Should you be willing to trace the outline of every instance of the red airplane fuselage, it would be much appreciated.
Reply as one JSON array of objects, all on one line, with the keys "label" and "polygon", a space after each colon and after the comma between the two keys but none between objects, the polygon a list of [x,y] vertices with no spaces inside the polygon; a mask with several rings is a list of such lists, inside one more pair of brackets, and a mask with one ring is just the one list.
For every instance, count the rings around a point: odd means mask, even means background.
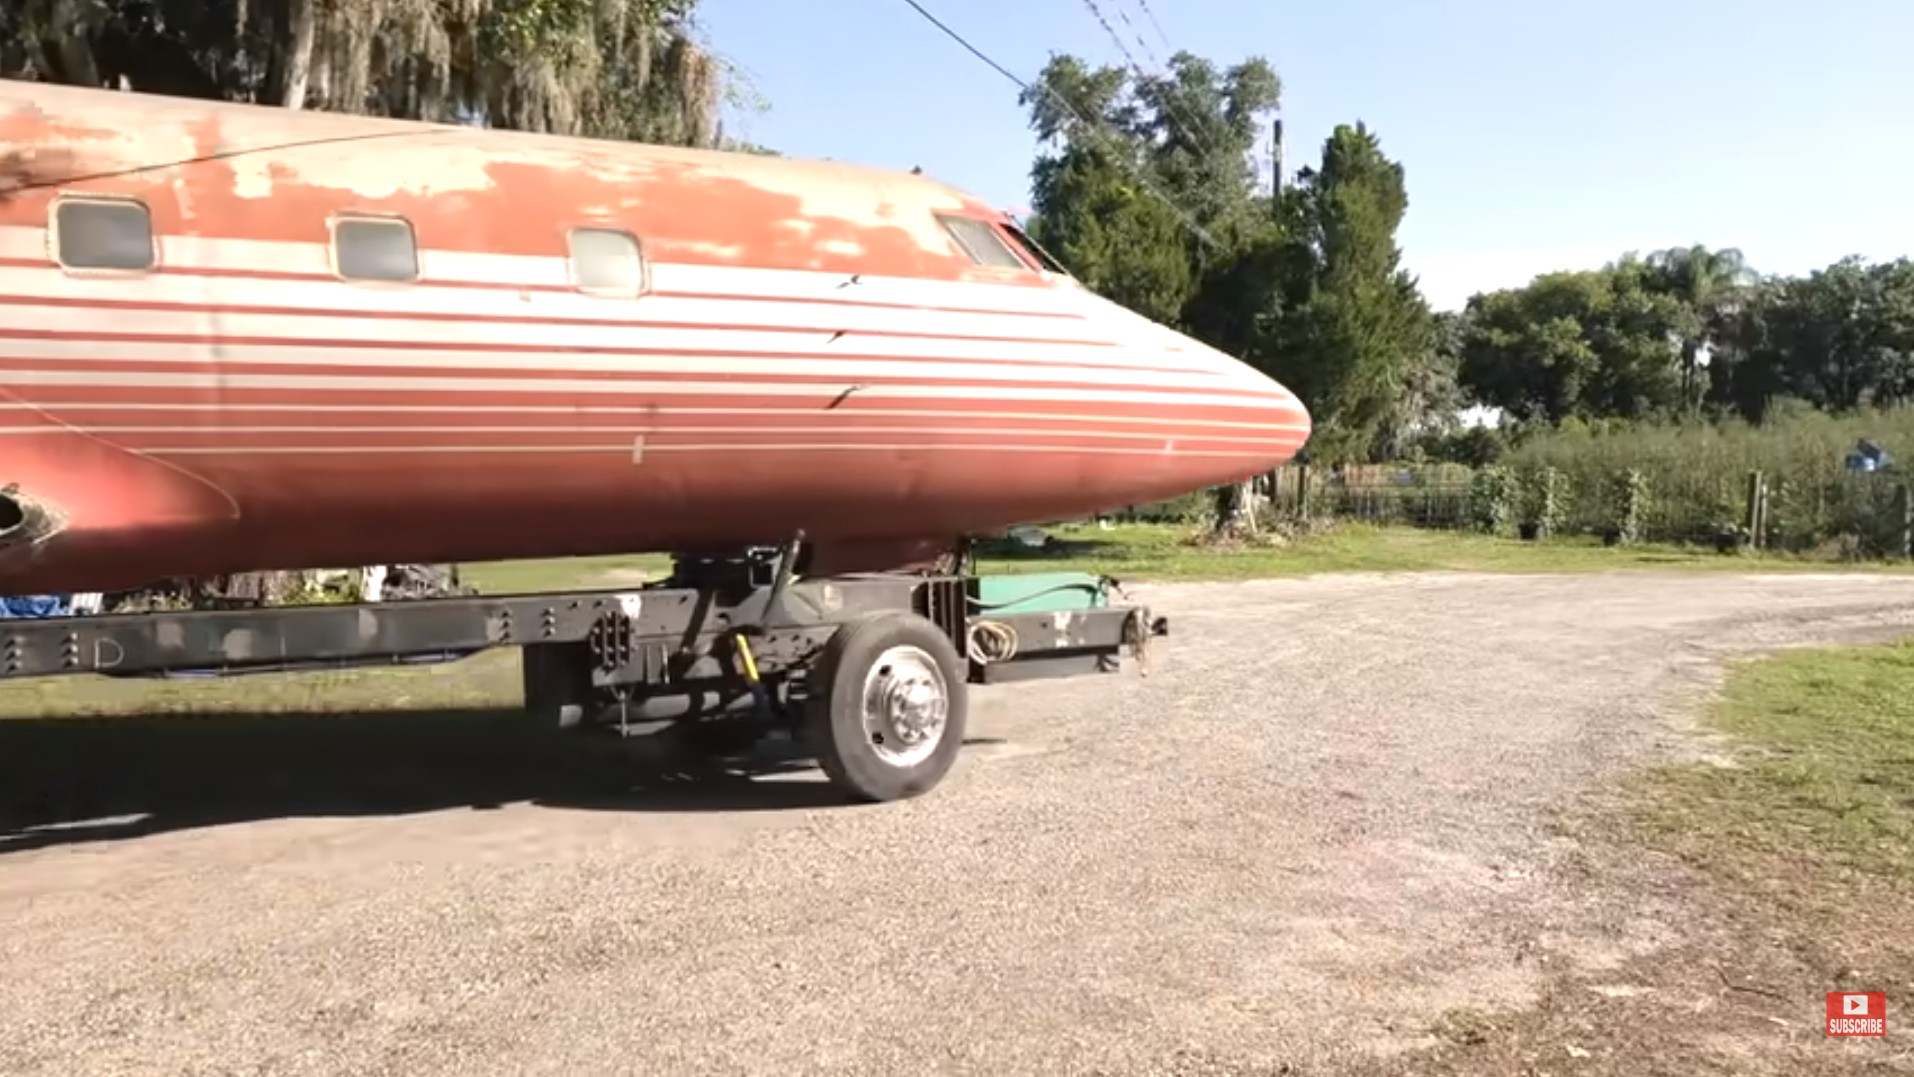
[{"label": "red airplane fuselage", "polygon": [[813,540],[819,572],[894,567],[964,534],[1169,497],[1285,463],[1309,436],[1309,415],[1288,390],[1234,360],[1102,300],[1056,271],[981,201],[923,178],[841,165],[537,136],[0,81],[0,488],[0,594],[114,589],[174,576],[403,561],[465,561],[719,547],[779,541],[801,527]]}]

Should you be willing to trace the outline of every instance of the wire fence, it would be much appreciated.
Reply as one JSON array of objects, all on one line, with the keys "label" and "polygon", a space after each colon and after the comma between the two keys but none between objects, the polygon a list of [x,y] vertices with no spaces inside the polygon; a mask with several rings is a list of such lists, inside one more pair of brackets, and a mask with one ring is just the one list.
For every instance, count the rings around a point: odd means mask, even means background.
[{"label": "wire fence", "polygon": [[[1783,474],[1671,468],[1606,470],[1542,466],[1474,469],[1461,465],[1384,464],[1322,468],[1294,465],[1269,473],[1254,483],[1256,511],[1279,520],[1338,520],[1372,525],[1519,535],[1525,538],[1594,536],[1608,541],[1742,547],[1858,558],[1914,557],[1914,477],[1891,469],[1863,474],[1837,466],[1797,468]],[[1214,490],[1171,501],[1118,513],[1129,520],[1212,520],[1222,500]]]}]

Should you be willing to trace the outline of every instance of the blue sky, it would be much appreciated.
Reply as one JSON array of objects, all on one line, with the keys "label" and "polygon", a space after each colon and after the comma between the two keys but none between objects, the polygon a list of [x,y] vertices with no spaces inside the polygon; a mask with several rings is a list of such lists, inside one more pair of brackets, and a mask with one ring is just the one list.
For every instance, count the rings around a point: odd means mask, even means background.
[{"label": "blue sky", "polygon": [[[1520,284],[1540,270],[1597,266],[1621,251],[1693,243],[1739,247],[1765,272],[1802,272],[1851,253],[1886,259],[1914,252],[1914,0],[1601,0],[1320,0],[1311,4],[1247,0],[1144,0],[1164,33],[1160,39],[1136,0],[1098,0],[1144,67],[1181,48],[1225,64],[1260,53],[1282,74],[1290,169],[1315,157],[1334,124],[1365,120],[1407,169],[1412,207],[1401,236],[1407,259],[1438,306],[1458,306],[1472,291]],[[897,0],[705,0],[703,22],[713,46],[746,73],[771,110],[733,121],[734,132],[790,154],[925,171],[1013,210],[1028,205],[1027,178],[1034,147],[1012,86]],[[921,0],[924,6],[1018,76],[1032,77],[1053,50],[1119,64],[1124,58],[1082,0]],[[1115,13],[1125,11],[1151,51],[1147,55]]]}]

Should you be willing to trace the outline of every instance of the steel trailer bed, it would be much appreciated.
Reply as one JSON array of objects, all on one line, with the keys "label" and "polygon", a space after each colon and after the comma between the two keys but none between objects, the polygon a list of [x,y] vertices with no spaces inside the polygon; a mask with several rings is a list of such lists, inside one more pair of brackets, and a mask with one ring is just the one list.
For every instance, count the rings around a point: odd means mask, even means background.
[{"label": "steel trailer bed", "polygon": [[0,621],[0,680],[88,673],[122,678],[238,674],[454,660],[501,647],[521,648],[525,707],[532,719],[559,727],[621,732],[662,727],[726,731],[691,743],[739,745],[776,734],[797,740],[851,798],[881,802],[925,793],[947,774],[964,737],[969,684],[1116,671],[1124,654],[1143,660],[1150,640],[1168,628],[1142,607],[1111,605],[1114,581],[1075,572],[987,578],[969,574],[794,578],[798,544],[779,549],[677,559],[672,578],[632,589],[423,599],[373,604],[163,612]]}]

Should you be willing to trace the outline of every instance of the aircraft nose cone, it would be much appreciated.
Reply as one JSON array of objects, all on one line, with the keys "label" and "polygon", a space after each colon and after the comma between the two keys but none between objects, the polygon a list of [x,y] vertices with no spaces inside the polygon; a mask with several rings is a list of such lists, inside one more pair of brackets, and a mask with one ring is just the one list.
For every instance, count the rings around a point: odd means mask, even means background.
[{"label": "aircraft nose cone", "polygon": [[1177,498],[1206,487],[1237,483],[1265,474],[1290,463],[1312,435],[1311,415],[1294,393],[1276,379],[1234,357],[1106,300],[1099,303],[1101,321],[1112,331],[1126,369],[1112,372],[1086,391],[1080,404],[1096,407],[1094,422],[1104,427],[1093,455],[1108,462],[1100,467],[1073,464],[1084,502],[1100,497],[1107,505],[1152,503]]},{"label": "aircraft nose cone", "polygon": [[1305,443],[1313,430],[1313,420],[1304,403],[1289,389],[1276,379],[1239,360],[1212,349],[1207,349],[1213,363],[1220,367],[1225,378],[1233,378],[1251,407],[1261,410],[1271,424],[1271,433],[1279,435],[1274,439],[1291,457]]},{"label": "aircraft nose cone", "polygon": [[1180,348],[1194,369],[1191,386],[1204,385],[1207,395],[1228,401],[1223,407],[1191,408],[1189,433],[1204,438],[1187,446],[1193,451],[1207,451],[1214,461],[1215,475],[1205,481],[1216,483],[1235,481],[1289,464],[1312,433],[1312,418],[1303,402],[1281,382],[1233,357],[1185,337]]}]

